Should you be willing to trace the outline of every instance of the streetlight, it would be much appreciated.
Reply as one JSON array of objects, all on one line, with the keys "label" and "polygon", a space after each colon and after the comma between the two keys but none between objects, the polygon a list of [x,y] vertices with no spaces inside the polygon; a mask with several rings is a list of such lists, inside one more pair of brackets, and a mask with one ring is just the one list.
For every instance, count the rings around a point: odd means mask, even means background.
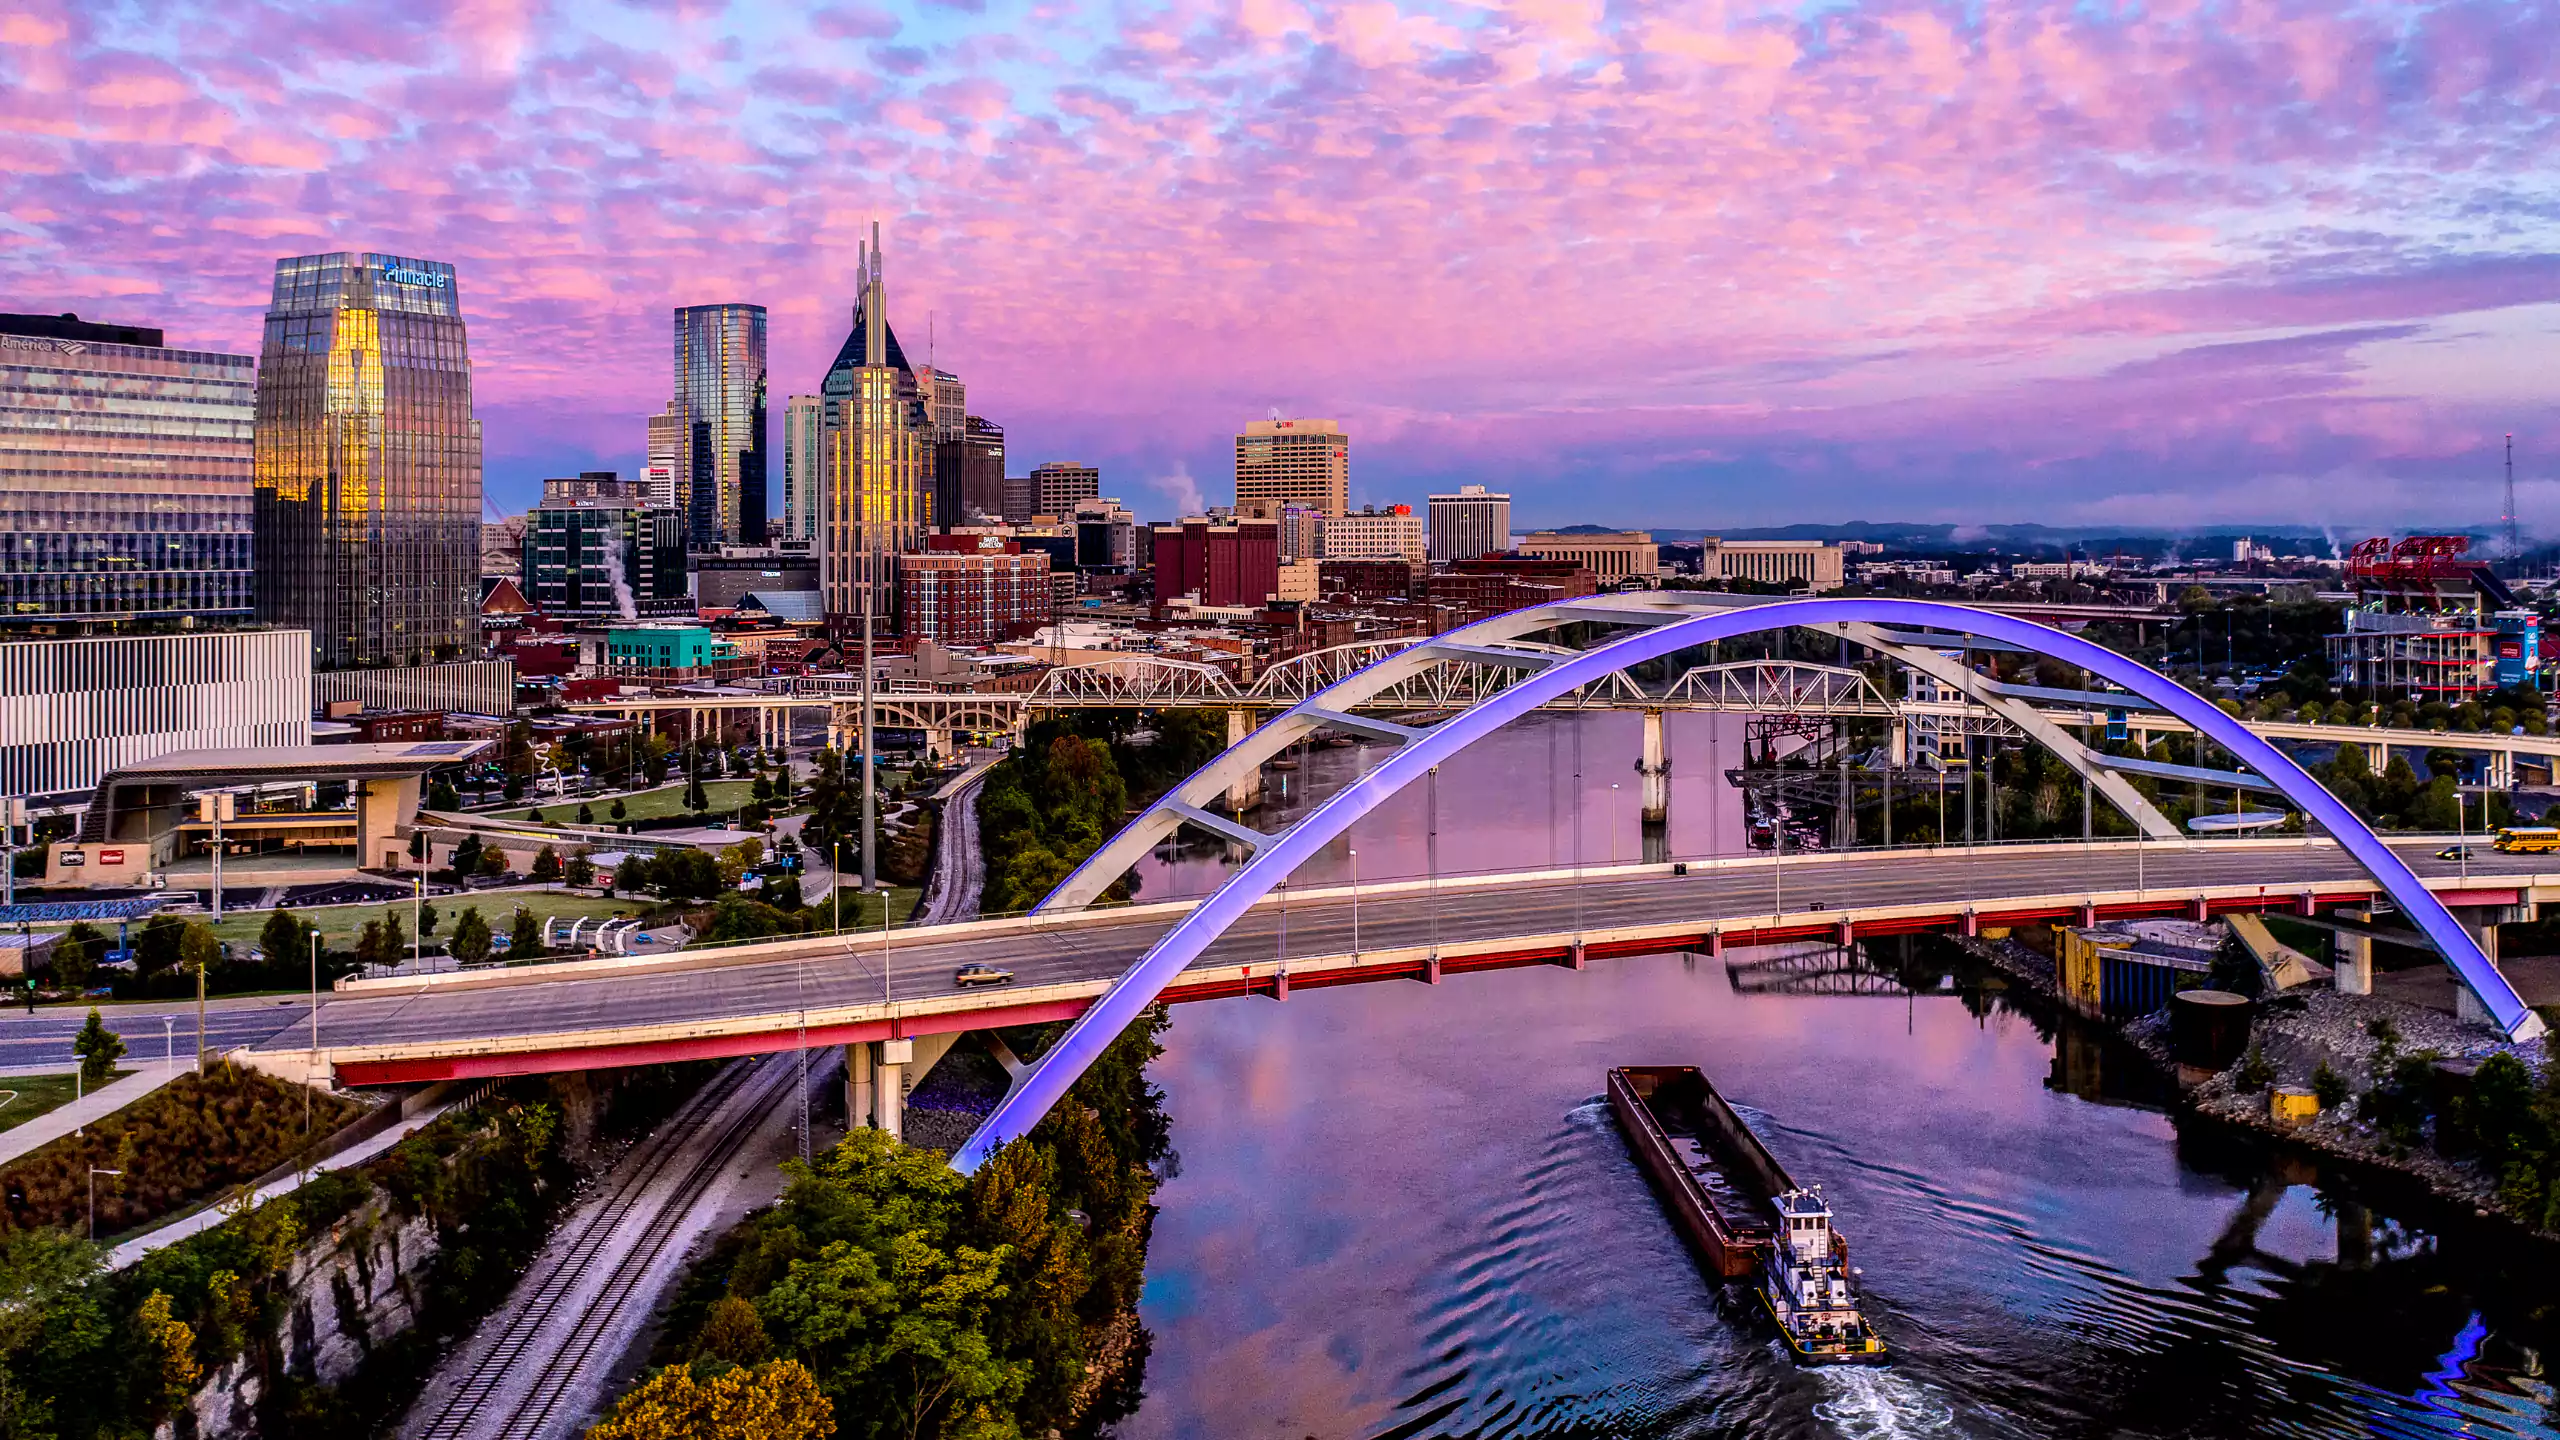
[{"label": "streetlight", "polygon": [[164,1070],[174,1071],[174,1031],[175,1015],[163,1015],[164,1030]]},{"label": "streetlight", "polygon": [[831,842],[830,850],[831,854],[830,878],[831,882],[831,903],[833,907],[833,928],[841,933],[841,878],[840,855],[841,843],[838,839]]},{"label": "streetlight", "polygon": [[94,1243],[96,1237],[95,1220],[95,1179],[100,1175],[121,1177],[124,1172],[119,1169],[109,1169],[91,1166],[88,1170],[88,1239]]},{"label": "streetlight", "polygon": [[1609,856],[1610,864],[1614,866],[1616,859],[1616,817],[1618,813],[1619,783],[1613,781],[1610,786],[1611,796],[1610,819],[1610,847]]},{"label": "streetlight", "polygon": [[304,1086],[306,1105],[306,1133],[310,1133],[313,1123],[312,1087],[319,1071],[320,1055],[317,992],[317,967],[322,936],[315,924],[310,933],[310,992],[309,1005],[310,1055]]},{"label": "streetlight", "polygon": [[1348,852],[1350,865],[1351,895],[1352,957],[1357,964],[1361,949],[1359,931],[1357,848],[1351,848]]}]

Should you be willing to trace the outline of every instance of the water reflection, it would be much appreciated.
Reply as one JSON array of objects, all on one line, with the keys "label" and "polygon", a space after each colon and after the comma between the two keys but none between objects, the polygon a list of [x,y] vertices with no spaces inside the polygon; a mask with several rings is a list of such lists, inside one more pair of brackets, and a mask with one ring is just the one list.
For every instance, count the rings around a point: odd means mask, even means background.
[{"label": "water reflection", "polygon": [[[1943,946],[1894,942],[1866,950],[1661,957],[1463,977],[1443,986],[1377,985],[1178,1008],[1160,1067],[1184,1165],[1162,1192],[1145,1307],[1155,1341],[1145,1401],[1123,1436],[2255,1436],[2558,1435],[2542,1364],[2550,1263],[2398,1194],[2379,1193],[2166,1114],[2157,1080],[2110,1039],[2028,1014]],[[1703,1064],[1799,1177],[1825,1183],[1899,1364],[1883,1373],[1797,1370],[1756,1312],[1700,1278],[1597,1098],[1606,1067],[1626,1063]],[[1540,735],[1441,779],[1443,856],[1459,839],[1447,807],[1514,820],[1508,835],[1468,837],[1477,868],[1516,863],[1544,843]],[[1386,816],[1359,844],[1364,876],[1411,857],[1420,817]],[[1215,883],[1213,859],[1168,861],[1155,880]],[[1676,795],[1672,839],[1708,841],[1703,817],[1685,830]],[[1630,803],[1619,839],[1640,842]]]}]

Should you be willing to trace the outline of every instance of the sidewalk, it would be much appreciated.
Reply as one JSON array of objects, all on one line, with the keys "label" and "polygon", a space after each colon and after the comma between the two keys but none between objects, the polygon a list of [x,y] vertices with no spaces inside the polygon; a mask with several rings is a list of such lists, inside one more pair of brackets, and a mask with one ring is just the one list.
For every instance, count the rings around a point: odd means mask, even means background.
[{"label": "sidewalk", "polygon": [[[175,1063],[145,1062],[132,1074],[0,1135],[0,1164],[6,1164],[138,1100],[192,1069],[193,1055]],[[61,1067],[50,1067],[48,1073],[65,1073]]]}]

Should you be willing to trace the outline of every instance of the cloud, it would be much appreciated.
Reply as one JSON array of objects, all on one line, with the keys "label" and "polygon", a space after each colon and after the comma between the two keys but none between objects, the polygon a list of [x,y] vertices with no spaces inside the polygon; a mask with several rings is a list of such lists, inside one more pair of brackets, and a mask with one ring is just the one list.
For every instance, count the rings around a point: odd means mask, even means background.
[{"label": "cloud", "polygon": [[1233,428],[1277,397],[1352,427],[1357,488],[1384,500],[1478,479],[1511,487],[1524,525],[1606,516],[1672,527],[1870,514],[2022,520],[2082,513],[2366,505],[2458,522],[2495,436],[2515,428],[2531,457],[2560,450],[2560,398],[2518,377],[2560,373],[2560,258],[2560,165],[2551,144],[2560,2],[2056,7],[2027,0],[1861,0],[1839,5],[1522,0],[1455,7],[1394,0],[827,4],[805,15],[715,0],[464,0],[441,11],[183,0],[136,10],[23,0],[0,30],[0,306],[113,313],[210,349],[253,349],[274,258],[334,246],[430,255],[459,265],[490,455],[614,459],[667,390],[667,310],[709,298],[771,306],[775,394],[811,391],[841,335],[856,241],[883,220],[900,337],[967,378],[974,408],[1005,425],[1018,463],[1091,455],[1176,509],[1221,502]]}]

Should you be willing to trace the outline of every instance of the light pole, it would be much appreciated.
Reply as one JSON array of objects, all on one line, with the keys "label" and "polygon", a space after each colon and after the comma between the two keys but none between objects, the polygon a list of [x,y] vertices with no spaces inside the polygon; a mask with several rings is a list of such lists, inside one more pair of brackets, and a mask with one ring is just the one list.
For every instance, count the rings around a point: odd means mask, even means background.
[{"label": "light pole", "polygon": [[88,1170],[88,1239],[94,1243],[96,1237],[95,1220],[95,1180],[100,1174],[119,1177],[125,1172],[119,1169],[91,1167]]},{"label": "light pole", "polygon": [[1348,851],[1351,885],[1351,910],[1352,956],[1356,964],[1359,958],[1361,950],[1359,930],[1359,909],[1357,849],[1352,847]]},{"label": "light pole", "polygon": [[164,1071],[174,1071],[174,1015],[164,1015]]},{"label": "light pole", "polygon": [[216,791],[199,796],[200,818],[210,824],[212,834],[211,895],[211,916],[217,922],[222,914],[222,863],[224,847],[223,824],[235,817],[236,797],[229,791]]},{"label": "light pole", "polygon": [[1616,862],[1616,817],[1618,813],[1618,805],[1620,784],[1612,781],[1611,787],[1609,863],[1613,866]]},{"label": "light pole", "polygon": [[310,1054],[304,1087],[306,1103],[306,1134],[310,1131],[313,1123],[311,1091],[320,1066],[320,1051],[317,994],[317,968],[322,934],[314,924],[310,936],[310,991],[309,1006]]},{"label": "light pole", "polygon": [[842,930],[841,911],[841,882],[840,857],[841,839],[831,842],[831,902],[833,910],[833,927],[839,934]]}]

